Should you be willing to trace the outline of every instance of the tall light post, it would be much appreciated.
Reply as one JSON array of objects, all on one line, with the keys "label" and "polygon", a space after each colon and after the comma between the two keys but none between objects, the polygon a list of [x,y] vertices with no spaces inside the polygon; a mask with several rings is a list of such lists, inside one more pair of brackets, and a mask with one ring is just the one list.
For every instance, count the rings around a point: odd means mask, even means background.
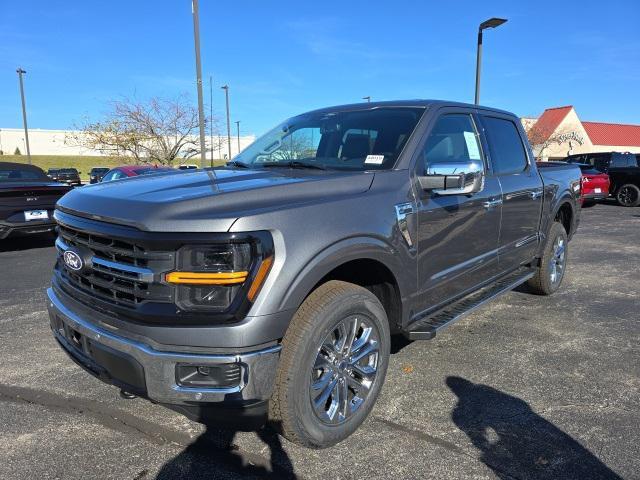
[{"label": "tall light post", "polygon": [[372,97],[370,96],[365,96],[361,98],[363,99],[361,100],[366,100],[368,104],[369,103],[371,102],[371,100]]},{"label": "tall light post", "polygon": [[227,133],[228,155],[228,160],[231,160],[231,137],[230,116],[229,93],[229,85],[225,85],[220,88],[225,90],[226,108],[226,117]]},{"label": "tall light post", "polygon": [[237,131],[237,137],[238,153],[239,155],[241,147],[240,146],[240,121],[236,121]]},{"label": "tall light post", "polygon": [[25,146],[28,158],[29,164],[32,163],[29,143],[28,132],[27,119],[25,98],[24,91],[23,80],[23,76],[27,72],[20,67],[16,71],[18,75],[20,88],[22,108],[23,120],[24,129],[25,133]]},{"label": "tall light post", "polygon": [[199,128],[201,155],[201,168],[205,168],[206,156],[205,131],[205,122],[203,102],[202,81],[200,50],[199,16],[198,0],[192,0],[192,11],[194,31],[195,54],[196,62],[197,89],[198,101]]},{"label": "tall light post", "polygon": [[476,71],[475,94],[475,104],[479,104],[480,90],[481,64],[482,56],[482,52],[483,30],[491,28],[495,28],[507,22],[507,19],[498,18],[494,17],[481,23],[479,26],[477,44],[477,54]]},{"label": "tall light post", "polygon": [[211,74],[209,77],[210,95],[210,138],[211,153],[210,157],[211,167],[213,167],[213,144],[214,146],[213,137],[213,82]]}]

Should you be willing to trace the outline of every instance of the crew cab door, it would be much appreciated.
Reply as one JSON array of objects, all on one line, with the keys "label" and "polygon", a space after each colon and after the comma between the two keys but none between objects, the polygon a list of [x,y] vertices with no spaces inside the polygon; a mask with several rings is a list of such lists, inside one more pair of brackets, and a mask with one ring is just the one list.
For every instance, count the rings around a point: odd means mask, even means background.
[{"label": "crew cab door", "polygon": [[539,229],[543,200],[543,182],[523,141],[523,132],[515,117],[493,113],[481,115],[491,165],[502,189],[502,216],[498,254],[501,270],[506,271],[531,261],[535,256],[539,239]]},{"label": "crew cab door", "polygon": [[497,273],[498,267],[497,252],[501,210],[500,202],[501,192],[498,180],[488,171],[478,133],[477,123],[472,110],[461,108],[444,108],[439,110],[427,130],[417,155],[415,175],[419,176],[437,169],[439,164],[482,160],[486,174],[483,187],[478,193],[445,195],[424,190],[416,184],[418,227],[418,272],[419,290],[416,302],[416,314],[433,308],[476,287]]}]

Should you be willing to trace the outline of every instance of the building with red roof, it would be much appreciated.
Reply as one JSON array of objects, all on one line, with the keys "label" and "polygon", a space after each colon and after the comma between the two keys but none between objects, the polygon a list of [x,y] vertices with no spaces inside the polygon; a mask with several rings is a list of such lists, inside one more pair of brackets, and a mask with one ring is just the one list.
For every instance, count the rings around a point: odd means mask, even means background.
[{"label": "building with red roof", "polygon": [[620,152],[630,152],[640,154],[640,125],[623,124],[585,121],[580,120],[572,105],[546,109],[540,117],[536,119],[526,118],[522,119],[536,157],[543,160],[555,160],[562,159],[571,154],[615,151]]}]

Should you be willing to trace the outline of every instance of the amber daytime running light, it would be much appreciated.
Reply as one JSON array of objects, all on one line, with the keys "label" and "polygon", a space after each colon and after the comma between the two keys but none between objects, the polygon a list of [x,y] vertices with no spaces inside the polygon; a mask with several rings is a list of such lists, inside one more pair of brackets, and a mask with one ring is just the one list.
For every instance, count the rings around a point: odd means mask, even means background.
[{"label": "amber daytime running light", "polygon": [[194,272],[173,272],[167,273],[165,278],[167,282],[175,284],[194,285],[230,285],[241,284],[248,278],[248,271],[242,271],[240,272],[224,272],[216,273]]}]

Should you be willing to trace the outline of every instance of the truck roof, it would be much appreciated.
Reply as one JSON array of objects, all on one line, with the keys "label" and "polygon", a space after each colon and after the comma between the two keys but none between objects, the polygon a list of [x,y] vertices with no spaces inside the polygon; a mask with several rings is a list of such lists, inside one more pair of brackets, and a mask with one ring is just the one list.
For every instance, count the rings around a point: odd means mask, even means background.
[{"label": "truck roof", "polygon": [[485,106],[452,101],[428,99],[415,99],[411,100],[398,100],[370,102],[363,102],[325,107],[308,113],[315,113],[358,110],[389,107],[406,107],[423,108],[448,106],[455,107],[474,108],[482,110],[489,111],[515,116],[514,113],[504,110]]}]

